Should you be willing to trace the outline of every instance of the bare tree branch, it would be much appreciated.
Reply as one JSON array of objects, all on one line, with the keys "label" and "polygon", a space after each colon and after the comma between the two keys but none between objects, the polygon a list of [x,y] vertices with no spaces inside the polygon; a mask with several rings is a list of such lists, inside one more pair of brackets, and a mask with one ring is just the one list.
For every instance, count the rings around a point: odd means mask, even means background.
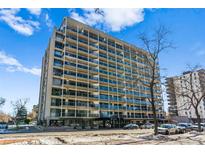
[{"label": "bare tree branch", "polygon": [[[201,131],[201,126],[200,124],[201,120],[199,112],[199,108],[198,107],[205,98],[205,92],[204,88],[201,87],[201,84],[196,84],[193,76],[194,72],[198,72],[198,74],[200,73],[199,70],[200,70],[198,65],[197,65],[193,67],[192,68],[189,64],[188,66],[189,70],[187,73],[187,75],[185,75],[182,77],[175,80],[182,83],[175,87],[175,91],[177,96],[183,98],[185,98],[190,101],[183,102],[183,104],[182,105],[178,107],[178,111],[184,110],[188,110],[192,107],[194,110],[197,118],[198,126],[198,130]],[[188,108],[183,108],[184,106],[188,106]],[[179,86],[180,85],[182,86]]]},{"label": "bare tree branch", "polygon": [[[168,36],[170,32],[165,26],[161,25],[154,30],[153,34],[154,35],[150,37],[145,34],[147,33],[140,33],[139,38],[144,46],[144,50],[148,52],[144,55],[144,71],[146,68],[149,72],[143,72],[144,77],[142,78],[139,74],[137,77],[134,83],[136,84],[140,84],[145,87],[149,88],[149,93],[150,97],[146,98],[149,102],[150,102],[153,114],[153,118],[155,126],[155,135],[159,134],[158,133],[158,123],[156,105],[157,107],[157,102],[161,102],[161,98],[159,98],[155,95],[157,90],[158,90],[162,89],[157,85],[160,85],[160,78],[161,78],[159,73],[158,62],[159,54],[169,48],[173,47],[171,42],[169,41],[168,40]],[[145,79],[146,74],[149,78]]]},{"label": "bare tree branch", "polygon": [[1,107],[5,104],[6,100],[5,98],[1,97],[0,98],[0,107]]},{"label": "bare tree branch", "polygon": [[26,104],[28,103],[29,99],[25,98],[26,99],[20,99],[16,101],[12,101],[11,104],[13,108],[13,117],[14,121],[18,127],[18,125],[19,121],[26,118],[27,114]]}]

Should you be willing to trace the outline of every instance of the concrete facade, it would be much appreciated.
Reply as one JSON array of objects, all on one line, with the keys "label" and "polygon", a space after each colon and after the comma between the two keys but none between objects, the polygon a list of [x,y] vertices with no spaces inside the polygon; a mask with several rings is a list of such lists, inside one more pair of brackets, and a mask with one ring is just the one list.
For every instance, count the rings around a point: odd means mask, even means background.
[{"label": "concrete facade", "polygon": [[[191,90],[190,85],[192,85],[194,91],[200,91],[196,93],[198,98],[202,96],[204,92],[205,88],[205,70],[201,69],[193,72],[185,72],[182,74],[184,75],[167,78],[167,89],[169,105],[169,112],[171,116],[178,116],[183,117],[185,116],[189,118],[190,119],[196,119],[196,116],[194,108],[191,106],[190,108],[190,103],[186,103],[190,101],[191,100],[187,97],[183,97],[182,95],[179,95],[183,92],[185,94],[191,95],[190,88]],[[198,107],[199,113],[201,118],[204,119],[205,119],[205,102],[202,98],[202,100]]]},{"label": "concrete facade", "polygon": [[[39,99],[39,112],[38,121],[41,123],[46,123],[48,126],[60,121],[64,125],[71,125],[74,123],[79,123],[83,125],[93,125],[100,122],[108,120],[108,123],[117,124],[121,125],[121,123],[133,122],[152,121],[152,116],[151,106],[148,100],[150,96],[149,88],[139,83],[135,83],[136,79],[140,77],[143,81],[147,82],[150,80],[149,73],[149,69],[147,69],[147,65],[144,61],[144,56],[148,56],[147,52],[134,46],[108,35],[104,33],[72,19],[68,17],[65,17],[60,27],[54,29],[53,34],[50,39],[48,47],[42,61],[42,66],[41,81]],[[155,95],[157,102],[157,114],[159,119],[164,118],[163,104],[162,104],[160,79],[158,79],[158,84],[155,90]],[[160,73],[158,68],[156,73]]]}]

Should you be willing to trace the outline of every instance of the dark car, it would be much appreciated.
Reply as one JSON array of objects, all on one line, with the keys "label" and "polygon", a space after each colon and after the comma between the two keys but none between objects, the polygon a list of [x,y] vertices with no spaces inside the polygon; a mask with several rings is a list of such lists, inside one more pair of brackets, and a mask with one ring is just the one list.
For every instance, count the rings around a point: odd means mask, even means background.
[{"label": "dark car", "polygon": [[0,123],[0,134],[4,134],[7,130],[8,128],[8,124],[6,123]]},{"label": "dark car", "polygon": [[182,134],[187,132],[186,129],[186,127],[184,126],[177,126],[179,125],[176,126],[178,130],[178,133]]},{"label": "dark car", "polygon": [[8,124],[6,123],[0,123],[0,129],[8,129]]},{"label": "dark car", "polygon": [[183,128],[184,126],[184,130],[187,132],[192,130],[192,124],[190,123],[178,123],[177,126]]}]

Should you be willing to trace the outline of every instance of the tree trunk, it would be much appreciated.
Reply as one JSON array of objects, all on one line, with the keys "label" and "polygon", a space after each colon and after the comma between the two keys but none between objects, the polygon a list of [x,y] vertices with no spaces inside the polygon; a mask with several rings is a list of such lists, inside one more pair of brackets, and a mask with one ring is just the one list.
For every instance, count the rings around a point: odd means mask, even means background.
[{"label": "tree trunk", "polygon": [[158,122],[156,114],[156,111],[154,103],[152,105],[153,116],[154,124],[154,135],[158,135]]},{"label": "tree trunk", "polygon": [[151,97],[151,102],[153,115],[154,125],[154,135],[158,135],[158,122],[156,114],[156,111],[154,97],[154,92],[153,87],[152,85],[150,89]]},{"label": "tree trunk", "polygon": [[197,117],[197,121],[198,129],[199,132],[202,131],[201,128],[201,120],[200,116],[198,112],[198,109],[196,107],[195,112]]}]

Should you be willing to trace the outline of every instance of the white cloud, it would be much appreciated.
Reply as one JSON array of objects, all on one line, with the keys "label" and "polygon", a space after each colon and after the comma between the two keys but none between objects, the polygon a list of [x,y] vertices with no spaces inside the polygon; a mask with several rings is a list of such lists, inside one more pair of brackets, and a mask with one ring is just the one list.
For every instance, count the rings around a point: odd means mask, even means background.
[{"label": "white cloud", "polygon": [[41,14],[41,8],[27,8],[28,11],[32,14],[38,16]]},{"label": "white cloud", "polygon": [[41,72],[41,69],[33,67],[34,68],[28,68],[24,66],[16,59],[6,54],[5,52],[1,51],[0,52],[0,65],[6,66],[6,70],[10,72],[22,72],[29,73],[35,75],[40,76]]},{"label": "white cloud", "polygon": [[85,22],[86,19],[78,14],[79,13],[73,12],[71,12],[71,17],[81,22],[86,24],[86,20]]},{"label": "white cloud", "polygon": [[91,26],[99,26],[99,25],[103,27],[103,29],[110,31],[120,31],[125,28],[141,22],[144,20],[144,10],[142,9],[115,9],[110,9],[106,8],[108,9],[99,9],[98,11],[102,12],[100,13],[102,14],[97,14],[95,11],[95,9],[82,9],[82,14],[77,13],[75,10],[70,11],[70,16],[75,19],[79,21],[87,24]]},{"label": "white cloud", "polygon": [[50,28],[51,28],[53,24],[52,21],[49,16],[47,12],[45,15],[45,19],[46,25]]},{"label": "white cloud", "polygon": [[19,33],[24,35],[29,36],[33,34],[34,32],[34,30],[39,29],[39,27],[40,23],[36,21],[28,20],[22,18],[22,17],[15,15],[21,10],[19,9],[0,9],[0,20],[4,21],[6,23],[12,28]]}]

